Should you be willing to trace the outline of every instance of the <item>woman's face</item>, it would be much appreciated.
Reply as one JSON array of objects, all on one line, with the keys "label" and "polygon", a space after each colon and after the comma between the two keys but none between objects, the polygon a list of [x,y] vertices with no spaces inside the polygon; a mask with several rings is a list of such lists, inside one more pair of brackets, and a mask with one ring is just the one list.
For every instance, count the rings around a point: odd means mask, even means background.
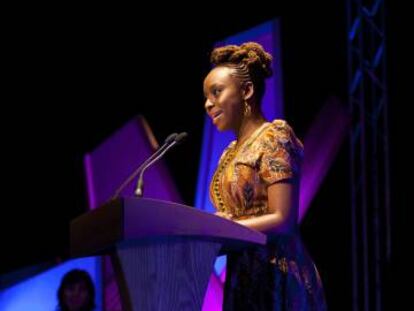
[{"label": "woman's face", "polygon": [[64,300],[66,305],[70,311],[75,311],[79,310],[87,304],[89,297],[88,290],[86,285],[85,282],[81,281],[82,282],[75,283],[70,285],[65,288],[63,294]]},{"label": "woman's face", "polygon": [[216,67],[208,74],[204,81],[204,93],[206,98],[205,107],[206,111],[219,131],[231,130],[235,130],[239,127],[243,113],[243,98],[239,80],[231,75],[233,69],[226,67]]}]

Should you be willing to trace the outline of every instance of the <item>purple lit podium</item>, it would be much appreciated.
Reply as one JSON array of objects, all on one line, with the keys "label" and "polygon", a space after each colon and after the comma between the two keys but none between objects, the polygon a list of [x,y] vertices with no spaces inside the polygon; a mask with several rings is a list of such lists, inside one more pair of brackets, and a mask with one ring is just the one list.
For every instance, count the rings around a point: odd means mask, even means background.
[{"label": "purple lit podium", "polygon": [[71,224],[71,252],[74,257],[110,254],[116,273],[122,301],[122,306],[124,311],[135,310],[201,310],[204,297],[216,257],[228,252],[266,243],[266,236],[236,223],[191,207],[171,202],[151,199],[127,197],[112,201],[73,220]]}]

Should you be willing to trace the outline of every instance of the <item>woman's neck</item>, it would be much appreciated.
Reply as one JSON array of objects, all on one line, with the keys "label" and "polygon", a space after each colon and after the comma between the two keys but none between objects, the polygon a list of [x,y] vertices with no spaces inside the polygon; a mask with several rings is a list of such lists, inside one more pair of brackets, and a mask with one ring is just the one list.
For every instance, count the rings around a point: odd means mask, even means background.
[{"label": "woman's neck", "polygon": [[256,130],[266,122],[266,121],[261,112],[257,112],[248,117],[245,117],[242,121],[239,127],[236,131],[237,142],[237,146],[241,144],[252,135],[255,130]]}]

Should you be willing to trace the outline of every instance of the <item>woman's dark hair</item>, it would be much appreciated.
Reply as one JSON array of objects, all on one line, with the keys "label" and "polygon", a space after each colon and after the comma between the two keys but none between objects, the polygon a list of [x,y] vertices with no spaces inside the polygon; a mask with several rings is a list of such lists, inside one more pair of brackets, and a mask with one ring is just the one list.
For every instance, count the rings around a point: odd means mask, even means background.
[{"label": "woman's dark hair", "polygon": [[230,67],[235,69],[235,75],[242,81],[251,81],[255,89],[255,95],[257,102],[260,102],[264,94],[265,88],[265,79],[273,75],[271,66],[272,56],[264,50],[264,48],[259,44],[255,42],[248,42],[239,46],[235,45],[229,45],[216,48],[212,51],[210,60],[213,65]]},{"label": "woman's dark hair", "polygon": [[65,274],[61,281],[58,291],[57,296],[58,296],[59,310],[64,311],[69,310],[67,305],[65,304],[64,297],[64,290],[68,287],[75,284],[83,282],[86,286],[88,294],[88,300],[86,304],[82,309],[84,311],[89,311],[95,309],[95,290],[93,282],[88,272],[78,269],[73,269]]}]

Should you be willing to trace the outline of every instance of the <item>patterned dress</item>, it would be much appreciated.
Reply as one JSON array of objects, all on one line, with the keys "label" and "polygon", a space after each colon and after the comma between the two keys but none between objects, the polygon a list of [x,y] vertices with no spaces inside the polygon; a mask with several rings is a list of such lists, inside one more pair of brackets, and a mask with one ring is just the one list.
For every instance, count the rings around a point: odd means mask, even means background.
[{"label": "patterned dress", "polygon": [[[227,269],[224,293],[223,310],[279,310],[305,311],[312,310],[326,310],[322,285],[317,270],[300,239],[299,230],[290,234],[268,235],[268,242],[266,246],[261,246],[227,254]],[[267,187],[272,184],[284,180],[298,184],[300,176],[300,166],[303,155],[303,146],[286,121],[277,119],[272,122],[266,122],[261,126],[245,141],[237,148],[235,140],[224,150],[210,186],[210,197],[217,210],[228,215],[231,219],[238,220],[268,214],[268,206]]]}]

